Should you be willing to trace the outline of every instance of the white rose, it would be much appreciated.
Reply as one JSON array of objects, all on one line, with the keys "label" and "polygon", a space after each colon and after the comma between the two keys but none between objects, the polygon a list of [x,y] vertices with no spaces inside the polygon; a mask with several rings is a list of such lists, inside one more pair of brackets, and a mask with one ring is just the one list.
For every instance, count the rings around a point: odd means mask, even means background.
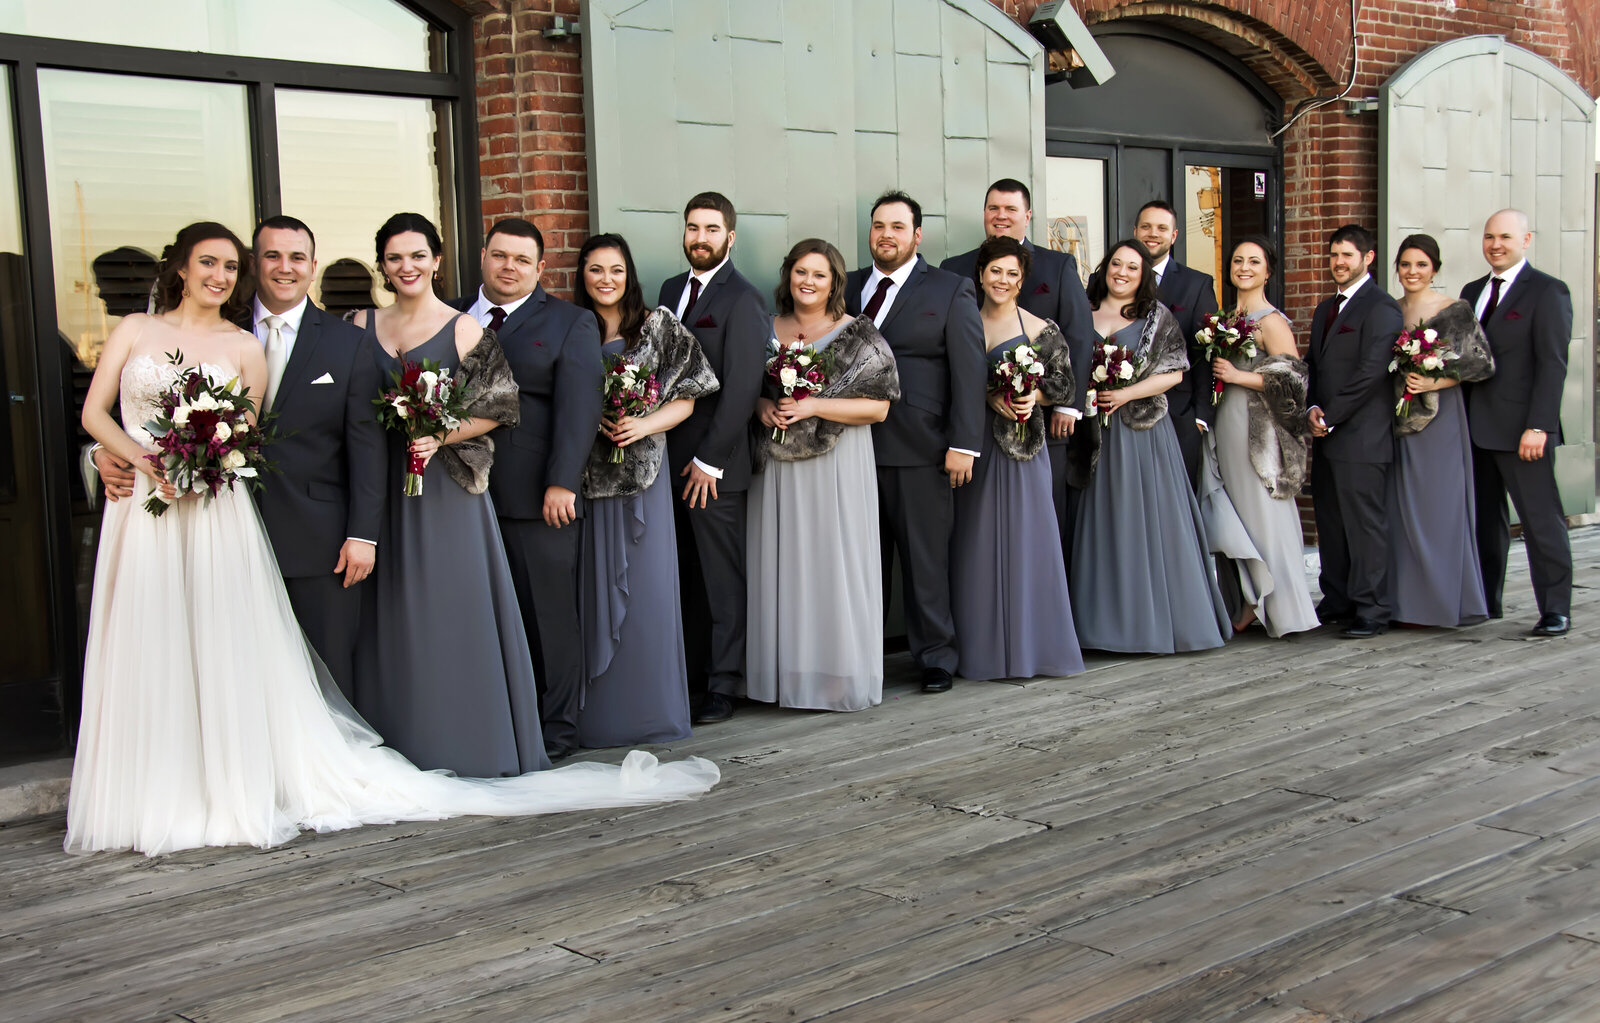
[{"label": "white rose", "polygon": [[1017,362],[1025,364],[1034,360],[1034,352],[1028,345],[1019,345],[1014,349],[1013,353]]},{"label": "white rose", "polygon": [[1423,336],[1429,343],[1437,341],[1438,335],[1434,329],[1428,328],[1423,331]]},{"label": "white rose", "polygon": [[1108,377],[1107,368],[1103,365],[1098,365],[1093,368],[1091,376],[1095,382],[1100,383],[1107,381]]},{"label": "white rose", "polygon": [[1443,360],[1435,355],[1429,355],[1423,359],[1421,365],[1426,370],[1437,371],[1443,368]]},{"label": "white rose", "polygon": [[191,410],[189,406],[180,404],[174,411],[172,415],[172,420],[175,425],[179,427],[183,427],[187,424]]},{"label": "white rose", "polygon": [[241,437],[247,433],[248,433],[250,428],[248,422],[242,421],[233,429],[233,435]]},{"label": "white rose", "polygon": [[212,411],[216,410],[221,407],[218,402],[213,398],[209,392],[202,392],[194,401],[192,406],[194,409]]},{"label": "white rose", "polygon": [[226,442],[233,435],[233,431],[227,422],[218,422],[215,427],[214,432],[214,437],[220,442]]},{"label": "white rose", "polygon": [[810,365],[812,361],[811,355],[802,354],[797,357],[796,362],[801,367],[805,367]]},{"label": "white rose", "polygon": [[228,452],[222,459],[222,468],[229,470],[236,470],[245,466],[246,462],[246,458],[243,452],[237,449]]},{"label": "white rose", "polygon": [[779,378],[781,385],[786,388],[792,388],[795,384],[798,378],[798,371],[793,367],[785,367],[780,371]]},{"label": "white rose", "polygon": [[1130,362],[1124,362],[1118,368],[1118,378],[1125,380],[1131,379],[1134,375],[1134,365]]}]

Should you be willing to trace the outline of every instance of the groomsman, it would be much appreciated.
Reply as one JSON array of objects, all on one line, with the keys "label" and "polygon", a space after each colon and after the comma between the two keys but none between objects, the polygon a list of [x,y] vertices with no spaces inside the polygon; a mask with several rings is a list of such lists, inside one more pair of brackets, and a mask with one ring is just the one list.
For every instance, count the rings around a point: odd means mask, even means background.
[{"label": "groomsman", "polygon": [[507,218],[491,227],[480,253],[481,285],[475,297],[459,299],[455,304],[496,333],[519,389],[520,422],[516,428],[498,430],[490,488],[535,666],[542,732],[547,754],[553,761],[572,754],[578,744],[577,717],[586,676],[579,616],[581,522],[585,508],[580,492],[581,474],[601,421],[601,339],[594,315],[547,293],[540,282],[546,265],[540,229],[523,218]]},{"label": "groomsman", "polygon": [[[374,353],[360,330],[318,308],[307,296],[316,271],[315,242],[311,229],[297,218],[274,215],[257,226],[253,243],[257,287],[248,324],[267,351],[268,379],[263,406],[277,414],[273,438],[263,453],[280,471],[266,476],[257,504],[295,615],[312,645],[347,698],[356,703],[353,666],[366,587],[361,585],[373,570],[387,484],[387,448],[370,403],[382,384]],[[132,476],[119,459],[102,449],[94,457],[112,499],[131,494]]]},{"label": "groomsman", "polygon": [[1404,324],[1398,304],[1369,275],[1375,252],[1375,236],[1360,225],[1349,224],[1332,233],[1329,244],[1329,267],[1338,292],[1315,307],[1307,363],[1310,375],[1308,419],[1313,432],[1312,489],[1321,560],[1319,616],[1325,621],[1352,618],[1339,635],[1348,638],[1369,638],[1386,631],[1390,620],[1386,492],[1393,455],[1393,396],[1388,369],[1394,343]]},{"label": "groomsman", "polygon": [[1473,305],[1492,348],[1497,369],[1491,378],[1467,387],[1469,428],[1473,444],[1478,545],[1482,575],[1491,616],[1501,618],[1504,580],[1509,549],[1508,493],[1521,521],[1540,618],[1532,631],[1535,636],[1557,636],[1569,631],[1572,570],[1569,538],[1554,474],[1554,449],[1562,443],[1560,413],[1573,315],[1569,289],[1563,282],[1530,266],[1524,253],[1533,239],[1525,212],[1507,208],[1490,217],[1483,233],[1483,251],[1492,273],[1465,286],[1460,297]]},{"label": "groomsman", "polygon": [[1206,316],[1219,312],[1213,276],[1185,266],[1171,254],[1179,235],[1175,210],[1169,203],[1158,199],[1147,202],[1137,213],[1134,237],[1150,251],[1158,284],[1158,297],[1176,317],[1189,351],[1190,368],[1176,385],[1167,391],[1169,410],[1192,485],[1198,486],[1201,457],[1201,433],[1196,421],[1210,422],[1210,395],[1213,384],[1210,363],[1194,340]]},{"label": "groomsman", "polygon": [[685,208],[683,249],[691,269],[663,283],[657,304],[667,307],[696,336],[722,389],[697,401],[690,417],[667,434],[669,467],[685,483],[675,515],[685,647],[691,697],[697,701],[694,724],[727,721],[744,690],[746,625],[746,497],[751,475],[749,425],[760,391],[771,324],[762,295],[734,268],[729,255],[735,237],[736,213],[730,201],[717,191],[694,195]]},{"label": "groomsman", "polygon": [[921,206],[906,193],[890,190],[875,200],[868,239],[874,265],[851,272],[846,285],[847,311],[873,319],[894,353],[903,397],[873,429],[885,576],[893,553],[898,552],[908,639],[914,661],[921,670],[923,692],[949,691],[958,659],[950,596],[949,550],[954,516],[953,489],[971,481],[973,461],[981,448],[987,373],[984,339],[973,278],[930,267],[916,251],[921,241]]},{"label": "groomsman", "polygon": [[[1067,451],[1076,423],[1081,418],[1095,338],[1090,307],[1074,255],[1035,246],[1027,236],[1032,214],[1031,193],[1024,183],[1010,177],[993,182],[985,196],[984,225],[986,239],[1006,235],[1022,242],[1032,256],[1031,269],[1020,291],[1019,306],[1036,315],[1055,322],[1065,337],[1076,382],[1073,404],[1055,408],[1050,416],[1047,451],[1052,471],[1053,497],[1061,533],[1064,556],[1070,567],[1072,530],[1078,494],[1067,482]],[[939,268],[974,281],[977,248],[946,259]]]}]

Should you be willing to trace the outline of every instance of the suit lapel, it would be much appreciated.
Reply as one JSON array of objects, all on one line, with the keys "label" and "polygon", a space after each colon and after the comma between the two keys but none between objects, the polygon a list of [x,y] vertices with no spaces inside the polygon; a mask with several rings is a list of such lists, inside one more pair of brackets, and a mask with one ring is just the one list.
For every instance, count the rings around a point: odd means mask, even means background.
[{"label": "suit lapel", "polygon": [[321,310],[308,300],[292,350],[273,400],[273,409],[281,413],[293,395],[303,383],[307,365],[320,338],[320,324]]},{"label": "suit lapel", "polygon": [[499,333],[503,347],[505,338],[513,335],[535,316],[545,303],[547,294],[540,284],[517,309],[508,315]]},{"label": "suit lapel", "polygon": [[1526,293],[1530,284],[1531,274],[1532,269],[1531,264],[1525,264],[1510,286],[1502,295],[1493,314],[1489,318],[1489,323],[1493,324],[1502,321],[1506,315]]},{"label": "suit lapel", "polygon": [[919,253],[916,257],[916,267],[906,281],[896,294],[890,309],[879,330],[887,330],[890,325],[906,307],[910,296],[923,281],[929,268]]}]

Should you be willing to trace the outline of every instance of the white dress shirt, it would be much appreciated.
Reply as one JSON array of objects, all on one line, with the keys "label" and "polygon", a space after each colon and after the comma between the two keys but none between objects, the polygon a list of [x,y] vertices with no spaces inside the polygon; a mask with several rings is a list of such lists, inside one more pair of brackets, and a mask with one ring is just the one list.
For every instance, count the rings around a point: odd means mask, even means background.
[{"label": "white dress shirt", "polygon": [[1498,298],[1503,302],[1510,288],[1521,271],[1528,264],[1525,258],[1502,273],[1491,273],[1491,281],[1486,283],[1476,302],[1475,309],[1475,318],[1481,321],[1490,296],[1492,291],[1492,277],[1498,277],[1503,281]]},{"label": "white dress shirt", "polygon": [[1171,261],[1170,249],[1167,254],[1163,256],[1159,262],[1155,263],[1151,266],[1151,271],[1156,275],[1158,287],[1161,282]]},{"label": "white dress shirt", "polygon": [[480,285],[477,301],[466,311],[483,327],[488,327],[491,319],[491,310],[497,306],[505,312],[507,318],[532,296],[532,291],[518,299],[508,303],[496,303],[489,300]]}]

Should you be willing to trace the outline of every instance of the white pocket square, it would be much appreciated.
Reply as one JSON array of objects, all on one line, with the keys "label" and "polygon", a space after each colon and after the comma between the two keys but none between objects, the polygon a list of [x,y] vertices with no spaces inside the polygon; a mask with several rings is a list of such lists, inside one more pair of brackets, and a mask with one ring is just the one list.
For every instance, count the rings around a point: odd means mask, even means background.
[{"label": "white pocket square", "polygon": [[335,382],[330,373],[326,372],[319,377],[310,382],[313,384],[330,384]]}]

